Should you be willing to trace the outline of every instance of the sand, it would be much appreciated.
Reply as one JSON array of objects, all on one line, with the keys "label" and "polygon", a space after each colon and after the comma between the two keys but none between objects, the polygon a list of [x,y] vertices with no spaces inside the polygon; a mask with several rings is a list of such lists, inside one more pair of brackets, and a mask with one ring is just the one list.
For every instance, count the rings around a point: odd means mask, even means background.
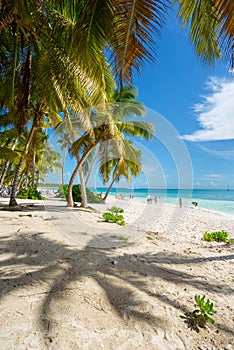
[{"label": "sand", "polygon": [[[234,216],[206,211],[196,208],[179,208],[161,203],[155,204],[147,204],[134,200],[124,201],[112,199],[105,205],[95,205],[95,210],[67,209],[62,201],[51,199],[44,203],[36,201],[33,207],[25,206],[18,211],[0,210],[0,232],[1,304],[0,349],[34,350],[55,349],[90,349],[123,350],[127,349],[194,350],[220,349],[234,350],[234,244],[204,242],[202,238],[205,231],[227,230],[230,237],[234,237]],[[191,313],[194,309],[194,298],[195,294],[204,295],[213,301],[217,313],[214,317],[215,324],[201,328],[194,324]],[[116,224],[104,223],[102,219],[102,213],[113,204],[124,208],[126,225],[122,228]],[[8,200],[0,198],[0,206],[4,207]],[[19,201],[30,205],[32,201]]]}]

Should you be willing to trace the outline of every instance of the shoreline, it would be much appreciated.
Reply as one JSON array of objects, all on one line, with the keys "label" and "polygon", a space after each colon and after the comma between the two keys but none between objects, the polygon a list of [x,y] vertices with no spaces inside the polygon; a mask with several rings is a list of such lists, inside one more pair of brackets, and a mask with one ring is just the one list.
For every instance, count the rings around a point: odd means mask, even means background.
[{"label": "shoreline", "polygon": [[[136,189],[135,191],[142,191],[145,190],[145,193],[141,192],[141,196],[137,196],[137,192],[135,192],[135,199],[144,202],[147,197],[147,193],[151,193],[153,198],[157,196],[160,203],[160,195],[163,200],[161,201],[168,204],[172,204],[176,205],[179,201],[179,197],[181,196],[183,202],[187,205],[192,206],[192,202],[194,201],[198,203],[198,208],[206,210],[211,210],[215,211],[229,214],[234,215],[234,190],[227,191],[219,189],[219,190],[204,189],[200,190],[197,189],[193,190],[187,190],[169,189],[166,197],[159,191],[164,191],[159,189],[148,189],[150,190],[142,189]],[[117,193],[125,195],[125,200],[128,200],[130,195],[133,192],[128,189],[118,189]],[[203,193],[207,192],[212,194],[212,192],[215,197],[213,199],[207,198],[197,197],[197,191]],[[224,197],[228,193],[228,197],[232,199],[225,200],[225,198],[218,198],[217,193],[220,195],[220,192]],[[178,197],[170,196],[170,191],[174,192],[178,192]],[[98,187],[96,192],[102,192],[104,193],[106,189]],[[109,197],[115,197],[116,192],[114,188],[113,192],[110,192]],[[182,196],[184,192],[188,192],[193,195],[188,197]],[[47,187],[53,192],[56,187]],[[91,191],[95,192],[95,188],[90,187]],[[167,190],[165,190],[163,194],[167,194]],[[46,188],[42,188],[43,192]]]},{"label": "shoreline", "polygon": [[[144,205],[151,206],[168,207],[175,208],[173,209],[179,208],[179,203],[177,204],[166,202],[160,202],[159,200],[157,204],[153,203],[148,205],[145,199],[140,200],[139,198],[130,199],[126,198],[122,200],[123,199],[117,199],[116,200],[114,196],[108,196],[106,204],[113,205],[111,204],[117,203],[121,208],[121,203],[127,202],[134,203],[132,204],[137,203],[141,204],[144,203]],[[184,205],[181,210],[192,210],[206,212],[217,215],[223,216],[229,219],[234,220],[234,213],[222,211],[215,210],[206,208],[200,207],[199,206],[195,207],[192,205]]]}]

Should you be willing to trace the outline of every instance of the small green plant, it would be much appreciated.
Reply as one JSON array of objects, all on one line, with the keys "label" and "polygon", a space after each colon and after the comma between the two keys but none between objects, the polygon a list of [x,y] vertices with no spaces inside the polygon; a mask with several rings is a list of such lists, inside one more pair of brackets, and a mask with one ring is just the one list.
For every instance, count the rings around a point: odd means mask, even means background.
[{"label": "small green plant", "polygon": [[129,238],[122,236],[121,237],[120,235],[119,240],[124,241],[126,241],[127,243],[128,239]]},{"label": "small green plant", "polygon": [[121,207],[112,206],[112,207],[107,210],[113,213],[124,213],[124,209],[120,208]]},{"label": "small green plant", "polygon": [[148,240],[152,240],[154,239],[150,236],[146,236],[146,237]]},{"label": "small green plant", "polygon": [[201,297],[200,295],[196,295],[195,298],[196,304],[193,305],[197,308],[192,312],[192,315],[199,320],[199,326],[204,327],[206,323],[207,322],[211,322],[209,323],[214,324],[215,321],[214,320],[211,316],[215,314],[216,314],[216,312],[213,307],[213,304],[208,298],[206,302],[205,299],[205,295],[204,295]]},{"label": "small green plant", "polygon": [[114,206],[110,208],[109,207],[108,212],[103,213],[103,217],[105,222],[109,222],[116,223],[122,226],[125,225],[124,216],[121,214],[125,212],[124,211],[122,208],[119,208]]},{"label": "small green plant", "polygon": [[223,230],[222,231],[212,232],[210,233],[206,232],[203,237],[204,240],[210,242],[214,241],[219,242],[227,242],[233,243],[234,241],[234,239],[231,238],[230,240],[228,237],[228,232],[227,232]]}]

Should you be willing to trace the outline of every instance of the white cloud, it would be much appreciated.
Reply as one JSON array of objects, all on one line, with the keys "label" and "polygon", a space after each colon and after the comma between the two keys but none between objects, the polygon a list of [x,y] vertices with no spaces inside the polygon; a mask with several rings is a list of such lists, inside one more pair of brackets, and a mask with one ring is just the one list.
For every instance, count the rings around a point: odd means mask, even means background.
[{"label": "white cloud", "polygon": [[194,108],[197,117],[196,118],[199,123],[202,129],[197,131],[190,135],[185,135],[181,137],[184,139],[190,141],[198,142],[220,140],[225,140],[234,139],[234,80],[221,79],[216,77],[212,77],[206,82],[207,87],[210,91],[210,94],[202,96],[203,102],[195,105]]},{"label": "white cloud", "polygon": [[219,174],[207,174],[203,176],[200,180],[204,180],[215,181],[219,181],[221,179],[221,175]]},{"label": "white cloud", "polygon": [[200,145],[200,149],[201,149],[206,152],[216,157],[225,159],[230,160],[234,160],[234,150],[216,150],[201,146]]}]

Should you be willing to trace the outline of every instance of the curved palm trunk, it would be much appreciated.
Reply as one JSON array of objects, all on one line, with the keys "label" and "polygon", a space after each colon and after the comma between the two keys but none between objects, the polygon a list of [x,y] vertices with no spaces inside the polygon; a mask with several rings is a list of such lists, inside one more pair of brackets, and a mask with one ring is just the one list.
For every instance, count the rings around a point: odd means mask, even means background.
[{"label": "curved palm trunk", "polygon": [[[21,117],[23,121],[25,117],[24,115],[28,108],[30,97],[31,80],[30,82],[31,74],[31,68],[32,56],[30,47],[31,43],[31,35],[30,35],[28,44],[28,48],[25,62],[23,72],[22,83],[21,87],[19,91],[19,107],[18,105],[19,112],[19,116],[18,127],[20,126],[22,130]],[[20,174],[23,164],[24,159],[21,157],[18,165],[16,168],[12,184],[9,206],[17,206],[16,196],[19,179]],[[33,120],[33,124],[29,134],[28,138],[24,147],[23,154],[27,154],[28,152],[37,123],[37,116],[35,116]]]},{"label": "curved palm trunk", "polygon": [[64,186],[64,164],[62,164],[61,172],[61,176],[62,182],[61,180],[61,185]]},{"label": "curved palm trunk", "polygon": [[69,207],[73,207],[74,205],[74,203],[72,195],[72,187],[76,177],[81,168],[81,167],[88,156],[97,144],[98,142],[97,140],[95,143],[87,152],[81,159],[74,170],[71,177],[69,182],[68,191],[67,206]]},{"label": "curved palm trunk", "polygon": [[39,180],[39,171],[36,172],[35,186],[38,188]]},{"label": "curved palm trunk", "polygon": [[26,173],[27,168],[23,168],[25,169],[22,171],[21,170],[20,179],[18,183],[18,189],[21,189],[23,187],[27,187],[27,181],[26,183],[27,175],[27,171]]},{"label": "curved palm trunk", "polygon": [[97,153],[92,162],[89,169],[85,182],[85,184],[86,186],[88,182],[92,171],[94,165],[98,157],[100,152],[100,147],[98,151],[97,152]]},{"label": "curved palm trunk", "polygon": [[[12,184],[9,206],[17,206],[16,196],[19,180],[20,172],[21,172],[24,160],[24,159],[22,156],[18,165],[15,172]],[[37,118],[35,116],[32,127],[29,134],[28,138],[24,147],[23,154],[27,154],[35,131],[37,122]]]},{"label": "curved palm trunk", "polygon": [[4,180],[5,178],[10,165],[10,160],[7,160],[3,167],[3,168],[0,178],[0,187],[1,189],[4,183]]},{"label": "curved palm trunk", "polygon": [[33,188],[35,184],[35,153],[33,153],[32,166],[31,164],[32,169],[31,178],[31,184]]},{"label": "curved palm trunk", "polygon": [[0,189],[2,188],[6,174],[9,168],[10,164],[10,160],[7,160],[3,166],[2,172],[0,176]]},{"label": "curved palm trunk", "polygon": [[105,195],[102,199],[102,202],[106,203],[105,202],[113,185],[117,178],[117,176],[115,176],[112,180],[112,181],[109,187],[108,188],[108,189]]},{"label": "curved palm trunk", "polygon": [[88,203],[87,199],[87,195],[85,182],[83,170],[81,165],[81,167],[79,173],[80,184],[81,188],[81,207],[85,208],[86,207]]},{"label": "curved palm trunk", "polygon": [[[0,188],[2,188],[4,181],[6,175],[10,165],[10,160],[8,160],[5,164],[3,168],[2,173],[0,177]],[[19,136],[17,136],[11,148],[11,150],[14,150],[18,142]]]},{"label": "curved palm trunk", "polygon": [[64,178],[65,174],[64,173],[65,166],[66,154],[66,148],[63,153],[62,163],[61,174],[62,186],[64,186],[64,181],[65,183]]}]

